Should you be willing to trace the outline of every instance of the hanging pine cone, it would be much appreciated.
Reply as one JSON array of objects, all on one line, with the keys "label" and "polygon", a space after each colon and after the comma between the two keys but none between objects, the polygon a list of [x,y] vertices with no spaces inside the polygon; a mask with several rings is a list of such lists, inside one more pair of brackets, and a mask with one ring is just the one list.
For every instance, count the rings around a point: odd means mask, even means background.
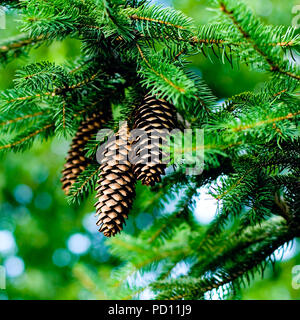
[{"label": "hanging pine cone", "polygon": [[95,206],[99,219],[97,223],[100,227],[99,231],[103,233],[106,237],[114,236],[121,231],[130,211],[135,195],[135,179],[132,171],[132,167],[128,157],[130,151],[129,132],[127,125],[123,125],[114,137],[108,140],[101,154],[101,162],[99,178],[96,189],[97,193],[96,197],[98,200]]},{"label": "hanging pine cone", "polygon": [[67,195],[71,187],[76,180],[79,174],[91,163],[91,159],[86,158],[84,155],[84,148],[89,140],[102,128],[104,123],[106,122],[106,118],[103,113],[104,112],[98,112],[93,114],[81,123],[75,136],[72,141],[70,149],[68,153],[62,174],[63,175],[61,179],[62,184],[62,188]]},{"label": "hanging pine cone", "polygon": [[165,133],[168,133],[176,127],[177,123],[175,107],[171,104],[162,99],[158,99],[152,96],[147,95],[144,99],[140,106],[136,107],[134,114],[134,119],[135,123],[133,129],[141,129],[145,133],[135,138],[132,147],[132,163],[134,163],[133,170],[136,179],[141,180],[143,184],[152,186],[161,181],[161,175],[165,174],[166,164],[162,164],[162,159],[166,156],[163,152],[160,146],[167,144],[167,137]]}]

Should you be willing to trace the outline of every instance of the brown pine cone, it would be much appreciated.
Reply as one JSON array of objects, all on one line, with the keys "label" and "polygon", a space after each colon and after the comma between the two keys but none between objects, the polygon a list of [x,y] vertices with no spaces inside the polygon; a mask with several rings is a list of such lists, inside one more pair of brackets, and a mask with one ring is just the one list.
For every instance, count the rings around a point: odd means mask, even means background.
[{"label": "brown pine cone", "polygon": [[133,137],[132,154],[133,171],[136,178],[142,181],[142,184],[153,186],[156,183],[161,181],[161,175],[165,174],[166,164],[162,163],[163,158],[166,156],[163,152],[161,146],[167,144],[167,136],[170,131],[176,127],[177,123],[176,109],[173,105],[162,99],[158,99],[148,95],[144,99],[140,106],[136,107],[134,114],[134,121],[135,121],[133,129],[138,129],[143,130],[144,133],[138,134],[137,137]]},{"label": "brown pine cone", "polygon": [[102,154],[99,178],[96,189],[97,193],[96,197],[98,200],[95,206],[99,219],[97,223],[100,227],[99,231],[103,233],[106,237],[114,236],[121,231],[130,211],[135,195],[135,179],[132,171],[132,167],[128,157],[130,149],[129,132],[127,125],[125,123],[120,129],[105,145]]},{"label": "brown pine cone", "polygon": [[75,136],[72,141],[64,167],[61,180],[62,184],[62,188],[67,195],[71,187],[76,180],[79,174],[86,169],[87,165],[91,163],[91,159],[86,158],[84,155],[84,149],[87,143],[103,126],[107,119],[101,111],[93,114],[81,123]]}]

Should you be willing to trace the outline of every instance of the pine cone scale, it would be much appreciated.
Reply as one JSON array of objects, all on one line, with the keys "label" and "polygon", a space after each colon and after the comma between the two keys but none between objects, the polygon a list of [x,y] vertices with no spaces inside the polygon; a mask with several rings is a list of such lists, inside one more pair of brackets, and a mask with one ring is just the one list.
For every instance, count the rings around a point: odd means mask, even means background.
[{"label": "pine cone scale", "polygon": [[138,129],[143,130],[144,133],[135,138],[132,149],[132,157],[134,164],[133,170],[136,178],[142,181],[142,184],[153,186],[156,183],[161,181],[161,176],[165,171],[166,165],[162,164],[162,160],[166,155],[162,150],[161,146],[166,144],[167,142],[165,135],[169,133],[172,129],[176,127],[176,112],[174,106],[161,99],[157,99],[154,97],[146,96],[142,104],[135,109],[134,116],[135,120],[134,129]]},{"label": "pine cone scale", "polygon": [[71,187],[76,180],[79,174],[85,170],[88,165],[93,161],[87,158],[83,154],[85,145],[98,131],[103,125],[106,121],[106,118],[103,112],[99,111],[94,113],[89,117],[81,123],[75,136],[72,141],[70,149],[68,153],[62,174],[61,183],[62,181],[62,188],[67,195]]},{"label": "pine cone scale", "polygon": [[132,169],[131,164],[128,159],[129,153],[131,149],[129,141],[129,130],[123,126],[113,138],[107,142],[103,156],[99,177],[96,188],[97,194],[96,198],[98,199],[95,206],[98,217],[97,225],[100,226],[99,231],[103,233],[106,237],[114,236],[122,230],[132,205],[135,194],[135,178]]}]

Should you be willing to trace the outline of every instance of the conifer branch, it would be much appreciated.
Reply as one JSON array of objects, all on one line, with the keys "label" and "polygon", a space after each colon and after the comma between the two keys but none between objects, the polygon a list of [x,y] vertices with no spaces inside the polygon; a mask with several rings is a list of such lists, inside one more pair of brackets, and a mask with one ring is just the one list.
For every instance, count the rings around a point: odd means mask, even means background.
[{"label": "conifer branch", "polygon": [[32,47],[36,47],[41,44],[48,39],[45,39],[47,38],[43,36],[33,37],[29,37],[25,35],[20,35],[22,36],[19,36],[15,39],[5,41],[0,43],[0,63],[6,63],[15,58],[25,53]]},{"label": "conifer branch", "polygon": [[97,77],[100,72],[100,71],[91,76],[91,77],[85,79],[77,83],[70,86],[66,86],[58,88],[55,88],[53,91],[49,92],[44,92],[40,94],[39,93],[37,94],[19,97],[15,98],[16,99],[7,100],[7,103],[12,103],[17,101],[21,101],[28,100],[36,98],[42,98],[43,96],[54,97],[59,95],[64,94],[69,91],[74,90],[86,85],[90,82],[94,81]]},{"label": "conifer branch", "polygon": [[179,25],[173,24],[170,22],[165,21],[151,18],[147,17],[137,16],[139,15],[134,14],[129,17],[133,20],[147,21],[150,22],[164,25],[172,27],[179,29],[186,30],[187,28],[183,26]]},{"label": "conifer branch", "polygon": [[261,126],[261,125],[273,123],[286,120],[291,119],[299,115],[300,113],[300,111],[299,111],[295,113],[290,113],[284,116],[274,118],[261,121],[260,121],[256,123],[243,126],[235,127],[237,128],[232,128],[232,131],[237,132],[246,130],[251,129],[257,126]]},{"label": "conifer branch", "polygon": [[186,299],[193,297],[199,297],[204,293],[221,287],[229,283],[235,283],[239,285],[244,277],[249,278],[248,274],[255,268],[256,268],[265,262],[272,254],[275,250],[291,240],[299,231],[291,226],[290,228],[281,223],[276,223],[270,228],[276,232],[276,236],[271,233],[262,237],[260,233],[259,237],[263,243],[251,254],[246,255],[234,264],[228,263],[228,266],[224,265],[221,270],[210,276],[203,278],[193,278],[187,281],[187,277],[176,280],[168,280],[158,281],[152,284],[153,289],[157,292],[159,292],[158,299],[169,299],[173,300]]},{"label": "conifer branch", "polygon": [[99,172],[100,168],[100,164],[90,164],[82,173],[81,172],[76,180],[76,181],[71,187],[68,197],[68,201],[71,203],[75,203],[76,202],[80,203],[80,201],[90,193],[92,189],[96,182]]},{"label": "conifer branch", "polygon": [[166,78],[163,74],[161,74],[152,67],[149,61],[145,57],[143,52],[138,44],[136,44],[140,55],[141,57],[145,62],[148,67],[158,76],[163,79],[166,83],[170,85],[176,90],[182,93],[185,93],[185,89],[180,87],[173,83],[170,79]]},{"label": "conifer branch", "polygon": [[300,76],[289,71],[285,70],[282,69],[267,53],[263,51],[260,47],[255,41],[255,40],[251,38],[250,34],[245,30],[244,29],[235,17],[234,12],[234,10],[230,11],[227,8],[227,7],[224,2],[220,1],[220,10],[230,18],[233,23],[239,31],[245,40],[252,45],[255,51],[264,58],[267,63],[269,64],[271,73],[272,72],[278,72],[293,78],[297,80],[300,80]]},{"label": "conifer branch", "polygon": [[[114,291],[117,297],[133,298],[145,289],[146,285],[132,284],[135,278],[143,277],[147,272],[154,271],[157,277],[149,282],[148,288],[153,288],[159,299],[203,299],[205,293],[216,289],[224,293],[226,285],[232,291],[251,279],[257,269],[262,272],[275,250],[299,235],[299,135],[298,131],[299,105],[299,78],[297,64],[289,61],[286,52],[292,56],[299,46],[299,37],[294,28],[264,25],[244,4],[231,0],[214,0],[216,8],[212,22],[196,28],[189,17],[176,10],[150,4],[142,0],[127,1],[121,0],[68,0],[40,1],[22,0],[18,6],[18,1],[4,1],[18,7],[23,18],[22,33],[17,39],[0,42],[0,61],[5,63],[47,42],[71,38],[79,40],[84,50],[65,67],[49,62],[36,62],[17,70],[13,88],[1,92],[1,106],[0,126],[3,136],[8,135],[11,141],[0,141],[0,151],[23,151],[31,146],[35,140],[62,135],[73,138],[63,174],[62,184],[70,203],[80,202],[97,190],[98,195],[96,207],[100,226],[107,236],[114,235],[121,230],[124,220],[141,212],[155,212],[155,221],[147,230],[137,231],[132,235],[124,233],[110,240],[110,253],[122,264],[115,273],[118,281],[105,281],[105,286],[114,285],[114,290],[106,290],[104,295],[91,284],[93,276],[84,277],[85,269],[76,270],[75,274],[86,288],[90,289],[95,295],[108,297]],[[144,126],[158,126],[168,119],[164,115],[171,110],[166,105],[154,104],[146,108],[142,103],[146,93],[157,100],[162,99],[173,105],[171,127],[179,120],[178,128],[205,129],[204,143],[186,142],[172,146],[172,163],[180,163],[171,174],[164,175],[147,165],[133,171],[129,162],[123,166],[116,162],[102,166],[96,161],[97,152],[106,139],[98,141],[94,136],[104,120],[104,128],[117,129],[118,120],[129,120],[129,129],[134,128],[132,114],[139,106],[144,110],[155,108],[155,121],[146,113]],[[246,62],[255,70],[271,72],[272,76],[260,91],[242,92],[221,103],[202,78],[190,69],[188,57],[201,53],[212,61],[211,53],[223,62],[227,61],[233,66],[234,59]],[[195,203],[199,194],[199,188],[205,188],[218,204],[216,218],[205,227],[194,216]],[[203,150],[205,161],[202,174],[198,176],[186,176],[190,153]],[[156,184],[151,190],[134,182],[142,176],[147,176],[147,183]],[[180,263],[187,265],[185,276],[178,276],[175,271]],[[175,208],[166,213],[165,203],[176,198]],[[107,111],[114,116],[109,121],[100,117]],[[117,151],[119,158],[123,155],[117,147],[104,153]],[[135,189],[138,196],[132,208]],[[176,157],[184,153],[184,159]]]},{"label": "conifer branch", "polygon": [[37,112],[32,114],[28,114],[23,116],[8,120],[4,121],[0,123],[0,126],[4,126],[21,121],[27,119],[34,118],[42,115],[46,113],[44,112],[50,112],[48,111],[40,111],[42,112]]},{"label": "conifer branch", "polygon": [[20,145],[34,137],[44,132],[48,129],[53,127],[55,125],[53,124],[47,124],[41,128],[30,133],[24,137],[21,138],[15,141],[5,145],[0,145],[0,150],[2,150],[16,147],[16,146]]},{"label": "conifer branch", "polygon": [[27,38],[19,40],[17,40],[6,45],[4,45],[0,46],[0,53],[6,53],[11,50],[21,49],[22,48],[28,46],[33,45],[41,41],[45,40],[45,37],[43,36],[38,36],[40,37],[32,38]]}]

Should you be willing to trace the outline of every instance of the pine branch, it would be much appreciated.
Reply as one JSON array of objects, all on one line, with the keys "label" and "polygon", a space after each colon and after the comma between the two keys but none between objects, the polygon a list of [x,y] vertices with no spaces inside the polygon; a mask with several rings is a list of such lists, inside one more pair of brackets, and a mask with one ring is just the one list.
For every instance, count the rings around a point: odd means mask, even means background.
[{"label": "pine branch", "polygon": [[[271,55],[269,51],[265,50],[256,39],[258,39],[256,35],[257,35],[259,24],[260,23],[253,18],[253,22],[247,25],[245,22],[246,19],[242,20],[247,13],[252,18],[252,13],[243,6],[243,12],[241,9],[241,4],[239,4],[239,7],[233,6],[230,0],[227,1],[219,1],[220,9],[232,22],[236,27],[242,36],[253,48],[259,55],[263,57],[266,62],[269,66],[271,72],[277,72],[283,75],[291,77],[295,79],[300,80],[300,76],[289,71],[284,69],[276,59]],[[231,5],[232,9],[228,9],[229,5]],[[248,16],[248,23],[250,18]]]},{"label": "pine branch", "polygon": [[[65,95],[66,93],[85,86],[96,79],[100,71],[87,78],[83,79],[76,83],[71,85],[67,85],[60,87],[55,87],[52,91],[48,91],[40,93],[34,93],[36,86],[38,86],[41,79],[38,76],[36,79],[32,79],[34,76],[25,77],[26,83],[29,82],[28,87],[31,89],[24,89],[22,82],[22,89],[14,90],[7,91],[2,93],[2,100],[4,100],[5,105],[3,106],[4,110],[12,108],[15,103],[26,103],[28,100],[43,99],[48,97],[53,98],[61,95]],[[45,88],[43,81],[39,84],[44,90]],[[54,75],[45,74],[46,77],[51,77]],[[18,97],[18,94],[21,90],[22,95]],[[63,73],[63,82],[67,79],[64,79],[65,74]],[[33,84],[30,83],[31,80],[33,80]]]},{"label": "pine branch", "polygon": [[20,88],[38,91],[39,90],[54,90],[58,87],[63,87],[66,82],[70,81],[68,74],[64,68],[60,66],[56,66],[54,63],[44,62],[29,65],[18,71],[17,70],[15,84],[16,88]]},{"label": "pine branch", "polygon": [[217,289],[229,283],[237,283],[238,280],[241,284],[242,278],[249,279],[249,272],[256,268],[266,261],[272,254],[275,250],[291,240],[300,231],[288,228],[283,224],[279,230],[277,224],[275,229],[273,225],[273,229],[276,233],[276,236],[270,234],[272,239],[268,239],[260,246],[250,254],[244,255],[237,260],[236,260],[234,264],[227,263],[218,271],[213,275],[202,278],[188,278],[184,277],[180,279],[164,281],[159,281],[153,284],[152,287],[155,291],[159,293],[157,297],[159,299],[170,299],[172,300],[187,299],[198,297],[200,298],[204,293],[214,289]]},{"label": "pine branch", "polygon": [[157,240],[163,240],[172,238],[175,229],[181,224],[185,221],[190,220],[188,215],[191,215],[191,209],[193,202],[193,198],[197,193],[197,187],[194,184],[187,186],[187,190],[185,190],[185,195],[180,200],[177,205],[175,211],[171,214],[165,216],[157,220],[153,226],[142,234],[141,237],[145,239],[148,239],[147,242],[154,245],[157,243]]},{"label": "pine branch", "polygon": [[21,0],[6,0],[4,1],[5,0],[1,1],[1,5],[4,6],[8,6],[10,8],[17,8],[21,6],[22,5],[20,1]]},{"label": "pine branch", "polygon": [[232,129],[235,132],[243,131],[246,130],[251,129],[257,126],[261,126],[261,125],[273,123],[273,124],[276,122],[282,121],[296,117],[300,114],[300,110],[294,113],[288,113],[287,115],[279,117],[269,119],[256,122],[256,123],[237,127]]},{"label": "pine branch", "polygon": [[68,198],[69,203],[79,203],[91,193],[97,181],[100,168],[100,165],[96,163],[97,164],[90,164],[78,177],[76,181],[72,186],[69,193]]},{"label": "pine branch", "polygon": [[23,151],[27,148],[29,148],[32,144],[34,139],[38,136],[40,136],[44,138],[48,138],[52,133],[53,135],[53,130],[48,130],[54,127],[54,124],[47,124],[40,127],[35,127],[25,131],[24,133],[19,135],[13,139],[10,143],[4,144],[2,143],[0,146],[0,151],[2,150],[4,151],[8,149],[10,149],[17,152],[18,151]]},{"label": "pine branch", "polygon": [[30,114],[26,114],[21,116],[14,117],[14,115],[11,116],[3,115],[0,117],[0,127],[7,127],[8,130],[15,130],[18,124],[21,127],[25,126],[24,125],[24,123],[26,123],[37,117],[39,117],[45,115],[45,114],[51,112],[48,110],[45,111],[41,111]]},{"label": "pine branch", "polygon": [[6,63],[10,61],[15,58],[27,53],[30,48],[39,46],[44,41],[48,39],[43,36],[35,37],[31,38],[26,36],[27,35],[21,35],[16,38],[10,40],[10,39],[7,40],[0,43],[0,63]]},{"label": "pine branch", "polygon": [[152,95],[155,95],[161,98],[165,98],[168,97],[171,102],[175,105],[179,103],[184,104],[184,99],[188,98],[192,98],[196,93],[195,87],[193,82],[178,68],[166,61],[165,59],[163,64],[162,59],[158,54],[151,53],[147,57],[139,45],[137,44],[138,51],[140,56],[142,60],[141,67],[139,74],[145,79],[141,81],[142,85],[147,87],[150,91]]},{"label": "pine branch", "polygon": [[175,36],[180,38],[186,34],[191,27],[191,19],[183,15],[182,13],[169,8],[163,8],[155,5],[151,6],[146,5],[130,11],[130,18],[135,22],[135,26],[138,31],[150,37],[151,38],[163,33],[164,37],[174,38]]}]

